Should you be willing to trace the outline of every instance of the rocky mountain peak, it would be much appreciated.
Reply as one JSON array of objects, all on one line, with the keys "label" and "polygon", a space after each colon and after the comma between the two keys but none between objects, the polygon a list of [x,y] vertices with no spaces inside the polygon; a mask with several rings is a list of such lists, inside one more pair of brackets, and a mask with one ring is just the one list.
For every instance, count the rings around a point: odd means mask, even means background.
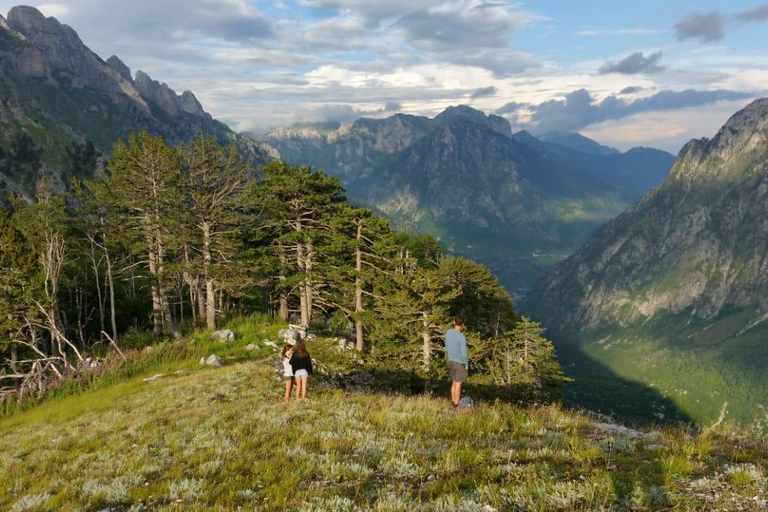
[{"label": "rocky mountain peak", "polygon": [[[16,6],[9,10],[7,24],[14,30],[21,33],[27,37],[29,37],[45,30],[48,25],[48,19],[36,8],[29,6]],[[54,18],[48,18],[55,21],[58,23]]]},{"label": "rocky mountain peak", "polygon": [[146,100],[154,102],[158,107],[166,113],[174,117],[178,116],[180,108],[178,96],[166,83],[161,83],[152,79],[144,72],[138,69],[134,83],[140,93]]},{"label": "rocky mountain peak", "polygon": [[511,127],[506,119],[499,116],[491,115],[487,115],[483,112],[466,105],[449,106],[444,111],[434,118],[435,123],[451,123],[463,120],[477,124],[484,125],[505,136],[511,137]]},{"label": "rocky mountain peak", "polygon": [[204,117],[209,115],[204,111],[202,106],[195,96],[191,91],[188,90],[183,92],[179,98],[179,100],[182,110],[194,115]]},{"label": "rocky mountain peak", "polygon": [[1,14],[0,17],[0,28],[7,29],[5,30],[10,30],[10,28],[8,24],[6,19]]},{"label": "rocky mountain peak", "polygon": [[681,149],[673,173],[677,178],[715,174],[721,175],[732,171],[730,165],[721,165],[725,162],[733,162],[736,156],[746,151],[768,147],[768,97],[754,101],[732,116],[712,139],[704,138],[691,140]]},{"label": "rocky mountain peak", "polygon": [[126,81],[132,81],[132,78],[130,68],[121,61],[116,55],[112,55],[106,62],[109,66],[120,74]]},{"label": "rocky mountain peak", "polygon": [[757,145],[766,141],[768,129],[768,98],[756,100],[732,116],[712,140],[710,151],[728,151],[734,154],[747,149],[751,149]]}]

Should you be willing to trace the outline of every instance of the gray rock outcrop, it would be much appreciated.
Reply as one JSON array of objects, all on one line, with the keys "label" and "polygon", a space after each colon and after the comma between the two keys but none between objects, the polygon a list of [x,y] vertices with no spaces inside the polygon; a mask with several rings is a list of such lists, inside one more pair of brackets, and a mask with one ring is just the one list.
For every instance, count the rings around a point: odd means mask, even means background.
[{"label": "gray rock outcrop", "polygon": [[216,340],[221,341],[235,341],[235,335],[233,331],[227,329],[223,330],[216,331],[212,333],[212,337]]}]

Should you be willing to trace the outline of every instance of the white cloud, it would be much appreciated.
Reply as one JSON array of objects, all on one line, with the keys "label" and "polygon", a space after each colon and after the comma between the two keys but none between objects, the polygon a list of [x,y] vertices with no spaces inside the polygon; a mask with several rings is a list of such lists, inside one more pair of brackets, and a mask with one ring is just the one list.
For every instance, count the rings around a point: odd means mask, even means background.
[{"label": "white cloud", "polygon": [[[627,88],[643,88],[623,99],[640,99],[664,90],[703,89],[761,92],[768,81],[768,56],[761,52],[733,51],[723,44],[695,46],[675,43],[672,32],[642,27],[580,31],[579,35],[607,37],[609,42],[601,52],[584,53],[588,58],[563,61],[556,52],[546,55],[523,50],[514,43],[525,34],[526,49],[536,48],[529,36],[563,21],[550,22],[536,12],[537,2],[523,4],[476,0],[300,0],[304,7],[317,7],[310,17],[293,2],[255,2],[247,0],[72,0],[26,1],[74,28],[88,46],[104,58],[116,53],[134,72],[139,68],[178,91],[193,90],[207,111],[236,129],[265,129],[302,120],[304,116],[386,115],[386,110],[432,116],[448,106],[471,101],[473,106],[490,113],[509,102],[537,105],[585,87],[597,103]],[[607,61],[618,62],[637,50],[646,57],[663,50],[665,72],[651,75],[596,74]],[[649,124],[649,118],[636,115],[621,119],[613,136],[635,140],[639,136],[627,128],[634,122]],[[622,37],[657,35],[666,39],[641,48],[621,47]],[[675,124],[672,115],[665,115],[658,132],[668,135],[686,124]],[[578,38],[558,25],[559,35],[569,34],[574,43],[592,44],[593,39]],[[0,10],[8,11],[17,1],[0,0]],[[761,18],[763,10],[748,13],[753,19]]]}]

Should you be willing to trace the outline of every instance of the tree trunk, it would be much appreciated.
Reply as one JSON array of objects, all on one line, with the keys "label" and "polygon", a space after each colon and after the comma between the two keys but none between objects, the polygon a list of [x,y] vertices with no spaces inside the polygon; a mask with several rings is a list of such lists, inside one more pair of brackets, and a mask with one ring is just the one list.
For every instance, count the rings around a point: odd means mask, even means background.
[{"label": "tree trunk", "polygon": [[10,363],[10,367],[13,372],[17,372],[18,350],[15,344],[11,344],[10,351],[10,357],[11,355]]},{"label": "tree trunk", "polygon": [[156,233],[155,238],[157,242],[157,247],[158,293],[160,300],[163,328],[173,335],[174,339],[180,339],[181,335],[172,316],[168,299],[168,294],[163,283],[164,273],[164,247],[160,233]]},{"label": "tree trunk", "polygon": [[[362,242],[362,221],[358,221],[357,226],[356,268],[355,289],[355,312],[360,314],[363,310],[361,274],[362,268],[362,253],[360,245]],[[364,347],[363,330],[363,326],[358,315],[355,319],[356,343],[356,348],[358,352],[363,352]]]},{"label": "tree trunk", "polygon": [[202,249],[204,269],[204,274],[206,293],[206,323],[208,328],[212,330],[216,328],[216,318],[215,295],[215,291],[213,279],[210,272],[211,263],[212,259],[210,245],[210,225],[207,221],[202,223],[203,239],[203,245]]},{"label": "tree trunk", "polygon": [[116,343],[118,339],[116,321],[116,308],[115,303],[114,280],[109,253],[105,245],[104,250],[107,267],[107,282],[109,289],[110,313],[110,318],[112,333],[112,338]]},{"label": "tree trunk", "polygon": [[424,329],[422,332],[423,348],[422,346],[423,370],[425,377],[424,388],[424,392],[427,393],[431,391],[430,369],[431,357],[431,334],[429,329],[430,328],[426,311],[423,315],[423,325]]},{"label": "tree trunk", "polygon": [[425,311],[422,315],[423,321],[423,326],[424,330],[422,332],[423,348],[422,346],[423,368],[426,375],[429,371],[431,359],[431,335],[429,327],[428,315]]},{"label": "tree trunk", "polygon": [[282,322],[289,322],[288,294],[284,287],[283,283],[287,278],[285,270],[286,265],[287,265],[285,252],[282,246],[279,249],[280,268],[278,277],[279,283],[279,317]]},{"label": "tree trunk", "polygon": [[148,255],[149,266],[151,286],[152,306],[153,330],[156,338],[160,338],[162,335],[162,306],[160,296],[156,257],[151,237],[148,237],[148,244],[150,247]]},{"label": "tree trunk", "polygon": [[[306,277],[307,273],[306,268],[306,259],[305,250],[303,242],[300,240],[296,242],[297,260],[297,264],[299,271],[303,276],[302,282],[300,286],[300,310],[301,318],[300,323],[302,327],[309,327],[309,318],[307,297],[306,290]],[[300,221],[297,221],[296,227],[296,231],[300,233],[302,232],[302,226]]]},{"label": "tree trunk", "polygon": [[195,281],[196,292],[198,315],[200,319],[206,318],[206,312],[205,297],[202,289],[201,282],[198,277]]},{"label": "tree trunk", "polygon": [[[105,308],[104,299],[102,293],[99,271],[99,266],[95,256],[95,244],[93,238],[90,241],[90,258],[94,274],[98,302],[99,324],[100,328],[99,335],[99,339],[103,341],[103,336],[102,332],[105,332]],[[91,237],[96,235],[90,235]]]},{"label": "tree trunk", "polygon": [[306,323],[303,327],[308,327],[311,325],[313,309],[313,282],[312,278],[313,260],[314,250],[312,242],[308,240],[305,263],[306,275],[305,286],[307,317]]}]

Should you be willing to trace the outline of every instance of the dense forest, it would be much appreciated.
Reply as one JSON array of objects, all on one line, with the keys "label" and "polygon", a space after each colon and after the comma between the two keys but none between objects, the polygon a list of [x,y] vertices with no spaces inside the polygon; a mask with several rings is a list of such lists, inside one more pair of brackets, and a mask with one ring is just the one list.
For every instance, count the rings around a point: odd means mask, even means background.
[{"label": "dense forest", "polygon": [[441,337],[455,313],[467,317],[473,380],[497,387],[501,394],[512,390],[541,393],[567,380],[556,361],[551,343],[542,337],[540,325],[517,317],[510,297],[486,267],[466,259],[446,256],[440,244],[429,236],[393,232],[387,221],[346,201],[340,181],[321,172],[276,161],[257,170],[243,160],[234,147],[221,147],[214,139],[202,135],[184,146],[174,147],[142,131],[115,145],[110,157],[99,164],[95,179],[76,181],[65,191],[44,177],[37,179],[35,203],[11,197],[9,210],[0,214],[0,390],[4,399],[24,400],[82,372],[88,355],[120,354],[156,340],[175,339],[196,328],[216,329],[224,320],[259,313],[306,328],[349,337],[368,365],[410,372],[428,383],[444,370]]}]

